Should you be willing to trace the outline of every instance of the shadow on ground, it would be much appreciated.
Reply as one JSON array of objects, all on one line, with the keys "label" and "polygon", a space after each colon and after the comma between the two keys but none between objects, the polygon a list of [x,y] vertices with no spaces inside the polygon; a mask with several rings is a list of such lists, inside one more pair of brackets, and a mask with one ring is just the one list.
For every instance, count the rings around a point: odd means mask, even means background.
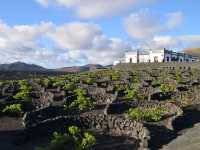
[{"label": "shadow on ground", "polygon": [[181,135],[181,131],[185,130],[189,128],[192,128],[195,124],[200,122],[200,105],[195,105],[187,108],[183,109],[183,115],[175,119],[172,124],[173,124],[173,129],[175,130],[170,130],[163,126],[148,124],[144,125],[149,129],[151,140],[150,138],[149,145],[150,149],[155,150],[161,149],[163,146],[169,143]]}]

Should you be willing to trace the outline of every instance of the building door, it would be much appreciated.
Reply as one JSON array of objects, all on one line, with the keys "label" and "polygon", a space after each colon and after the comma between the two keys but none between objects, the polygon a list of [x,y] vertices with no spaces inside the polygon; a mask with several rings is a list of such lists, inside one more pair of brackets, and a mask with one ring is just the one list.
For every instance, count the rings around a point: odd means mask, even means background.
[{"label": "building door", "polygon": [[154,58],[154,62],[158,62],[158,56],[155,56]]},{"label": "building door", "polygon": [[167,62],[169,62],[169,57],[167,57]]},{"label": "building door", "polygon": [[132,63],[132,58],[130,58],[130,63]]}]

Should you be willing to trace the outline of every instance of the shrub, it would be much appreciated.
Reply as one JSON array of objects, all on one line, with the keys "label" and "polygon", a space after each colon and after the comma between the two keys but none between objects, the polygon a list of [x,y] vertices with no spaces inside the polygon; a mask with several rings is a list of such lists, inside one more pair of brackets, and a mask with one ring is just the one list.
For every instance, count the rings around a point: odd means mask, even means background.
[{"label": "shrub", "polygon": [[177,71],[175,77],[176,75],[176,81],[179,83],[181,83],[183,79],[182,80],[182,75],[180,71]]},{"label": "shrub", "polygon": [[165,83],[166,84],[161,84],[160,89],[163,93],[167,93],[172,92],[175,90],[175,87],[172,85]]},{"label": "shrub", "polygon": [[85,96],[87,93],[85,89],[81,88],[78,88],[75,90],[74,91],[76,95],[81,95]]},{"label": "shrub", "polygon": [[192,68],[191,73],[191,75],[192,79],[196,78],[198,74],[198,70],[194,68]]},{"label": "shrub", "polygon": [[66,150],[66,146],[68,149],[79,150],[89,150],[96,144],[96,140],[94,136],[91,134],[87,132],[84,132],[79,128],[75,126],[72,126],[68,128],[69,134],[67,133],[62,134],[60,133],[55,132],[53,135],[53,137],[48,147],[45,148],[39,147],[34,150]]},{"label": "shrub", "polygon": [[65,83],[63,87],[62,88],[62,89],[70,91],[69,90],[71,91],[75,89],[75,85],[72,83]]},{"label": "shrub", "polygon": [[19,92],[14,96],[13,97],[14,99],[21,100],[30,100],[30,96],[29,98],[30,94],[30,91],[26,90],[24,90]]},{"label": "shrub", "polygon": [[78,149],[81,150],[89,150],[92,146],[96,144],[96,140],[94,136],[91,134],[87,132],[83,134],[85,135],[84,136],[81,142],[81,144],[80,144]]},{"label": "shrub", "polygon": [[157,80],[154,80],[152,83],[152,87],[160,87],[161,85],[161,81]]},{"label": "shrub", "polygon": [[125,91],[126,97],[127,98],[130,100],[132,100],[139,97],[138,90],[134,89],[129,89],[127,87]]},{"label": "shrub", "polygon": [[94,103],[90,97],[87,97],[86,93],[87,95],[87,93],[85,89],[81,88],[78,88],[75,90],[74,91],[77,96],[76,100],[72,102],[70,106],[71,108],[74,107],[78,107],[80,111],[83,111],[88,109],[92,109],[94,107]]},{"label": "shrub", "polygon": [[20,88],[19,87],[20,91],[14,96],[13,97],[14,99],[21,100],[30,100],[30,94],[32,90],[32,88],[28,83],[27,81],[23,80],[22,80],[18,82],[18,86],[19,84]]},{"label": "shrub", "polygon": [[64,80],[63,82],[60,78],[60,81],[58,78],[57,80],[53,82],[53,87],[63,87],[64,85]]},{"label": "shrub", "polygon": [[132,108],[128,110],[125,114],[125,117],[133,120],[140,121],[155,122],[157,122],[161,120],[163,115],[163,114],[167,111],[159,107],[154,107],[152,108]]},{"label": "shrub", "polygon": [[50,85],[51,81],[50,79],[46,78],[43,80],[42,79],[42,84],[46,87],[48,87]]},{"label": "shrub", "polygon": [[71,107],[76,107],[77,106],[81,112],[82,111],[83,111],[89,108],[91,108],[89,109],[93,108],[93,104],[94,105],[92,101],[91,102],[91,98],[83,96],[84,95],[78,95],[76,100],[73,102],[72,101]]},{"label": "shrub", "polygon": [[120,73],[116,71],[112,73],[111,76],[111,80],[114,81],[119,81],[120,79]]},{"label": "shrub", "polygon": [[125,86],[119,82],[115,82],[117,83],[114,85],[114,91],[118,91],[125,90]]},{"label": "shrub", "polygon": [[1,111],[4,113],[12,114],[15,115],[13,114],[20,115],[22,112],[22,105],[20,104],[13,104],[8,106],[7,106]]},{"label": "shrub", "polygon": [[76,135],[80,134],[81,131],[80,128],[79,128],[75,126],[70,126],[68,129],[70,134],[74,136],[78,136]]},{"label": "shrub", "polygon": [[73,142],[71,138],[68,134],[64,133],[66,134],[62,134],[60,133],[54,132],[53,135],[52,139],[48,147],[44,148],[46,147],[38,147],[34,149],[37,150],[65,150],[68,145]]},{"label": "shrub", "polygon": [[90,84],[90,85],[94,83],[95,82],[93,78],[87,77],[88,78],[84,79],[84,81],[86,84]]},{"label": "shrub", "polygon": [[133,74],[132,79],[131,77],[131,82],[135,83],[139,83],[140,81],[140,79],[139,74]]}]

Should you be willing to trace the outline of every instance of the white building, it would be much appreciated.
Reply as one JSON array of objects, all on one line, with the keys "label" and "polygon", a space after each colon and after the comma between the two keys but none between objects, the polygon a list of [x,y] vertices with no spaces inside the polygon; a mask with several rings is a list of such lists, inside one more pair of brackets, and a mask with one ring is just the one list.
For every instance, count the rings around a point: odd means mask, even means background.
[{"label": "white building", "polygon": [[142,63],[159,62],[187,62],[198,61],[198,58],[194,56],[183,53],[173,52],[172,50],[168,50],[164,48],[165,49],[155,50],[145,50],[141,51],[141,50],[126,52],[123,57],[118,60],[114,61],[114,65],[121,63]]}]

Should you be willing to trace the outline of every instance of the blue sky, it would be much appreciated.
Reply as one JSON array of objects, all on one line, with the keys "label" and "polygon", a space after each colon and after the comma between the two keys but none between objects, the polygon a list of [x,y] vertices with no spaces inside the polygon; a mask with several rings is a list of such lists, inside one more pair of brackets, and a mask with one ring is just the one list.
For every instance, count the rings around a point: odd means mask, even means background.
[{"label": "blue sky", "polygon": [[46,67],[53,68],[64,66],[79,65],[90,63],[99,63],[104,65],[109,64],[118,57],[122,55],[124,51],[131,50],[135,48],[168,48],[181,50],[188,47],[200,47],[200,0],[195,0],[191,1],[185,0],[95,0],[87,0],[83,1],[77,0],[22,0],[18,1],[8,0],[1,0],[0,5],[0,49],[1,59],[0,63],[7,63],[17,61],[24,61],[28,63],[35,63]]}]

